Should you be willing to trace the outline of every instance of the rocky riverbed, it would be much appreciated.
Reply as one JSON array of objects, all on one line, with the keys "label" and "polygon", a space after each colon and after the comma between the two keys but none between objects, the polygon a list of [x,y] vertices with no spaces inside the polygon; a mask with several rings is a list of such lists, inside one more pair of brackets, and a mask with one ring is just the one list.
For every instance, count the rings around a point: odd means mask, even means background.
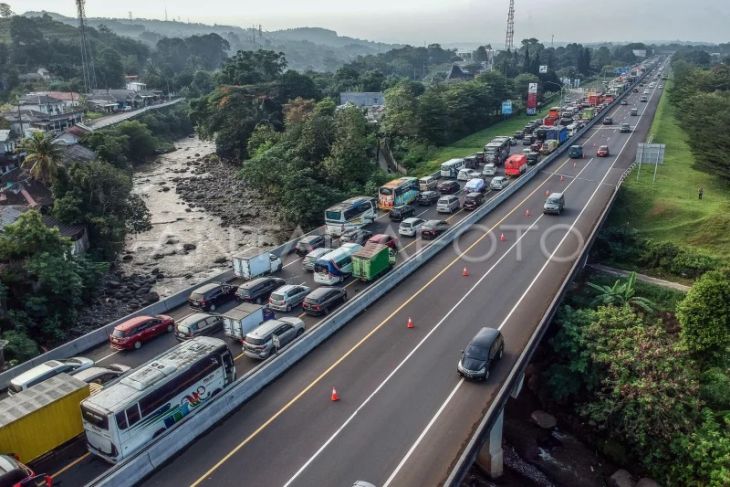
[{"label": "rocky riverbed", "polygon": [[144,200],[151,214],[151,230],[127,237],[122,255],[105,279],[105,283],[97,298],[79,317],[76,333],[82,334],[208,278],[230,269],[232,256],[246,247],[269,247],[285,241],[290,233],[278,226],[274,213],[237,178],[239,168],[222,162],[214,155],[214,144],[194,137],[189,137],[176,142],[174,151],[160,156],[134,173],[134,189]]}]

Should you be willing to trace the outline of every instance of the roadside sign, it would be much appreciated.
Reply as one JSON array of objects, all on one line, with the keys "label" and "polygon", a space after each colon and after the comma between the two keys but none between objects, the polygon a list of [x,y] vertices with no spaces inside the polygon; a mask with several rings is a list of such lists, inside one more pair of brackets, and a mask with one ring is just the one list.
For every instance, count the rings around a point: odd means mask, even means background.
[{"label": "roadside sign", "polygon": [[506,100],[502,102],[502,104],[501,111],[502,115],[511,115],[512,113],[512,104],[511,100]]}]

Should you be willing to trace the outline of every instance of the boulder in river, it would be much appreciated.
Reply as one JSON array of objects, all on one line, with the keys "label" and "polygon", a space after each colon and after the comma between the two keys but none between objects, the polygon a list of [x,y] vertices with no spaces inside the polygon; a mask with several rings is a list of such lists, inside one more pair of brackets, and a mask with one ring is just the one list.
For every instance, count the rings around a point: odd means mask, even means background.
[{"label": "boulder in river", "polygon": [[619,469],[610,476],[608,480],[608,485],[611,487],[635,487],[636,483],[631,475],[627,470],[623,469]]},{"label": "boulder in river", "polygon": [[544,411],[540,410],[536,410],[531,413],[531,418],[533,422],[539,426],[544,429],[551,429],[555,427],[557,423],[556,418],[552,415]]}]

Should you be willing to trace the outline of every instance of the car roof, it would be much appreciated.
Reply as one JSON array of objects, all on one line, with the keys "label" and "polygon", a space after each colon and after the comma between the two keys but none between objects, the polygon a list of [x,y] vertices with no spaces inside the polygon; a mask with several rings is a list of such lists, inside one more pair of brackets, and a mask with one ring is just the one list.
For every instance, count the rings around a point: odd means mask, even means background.
[{"label": "car roof", "polygon": [[197,293],[203,294],[219,287],[220,287],[220,283],[208,283],[197,288],[192,292]]},{"label": "car roof", "polygon": [[438,220],[434,219],[432,220],[428,220],[426,223],[426,225],[435,225],[439,224],[444,220]]},{"label": "car roof", "polygon": [[180,325],[186,325],[197,322],[208,317],[213,316],[207,313],[194,313],[184,318],[177,323]]},{"label": "car roof", "polygon": [[488,327],[482,327],[479,331],[470,342],[470,344],[475,344],[489,346],[493,343],[496,338],[500,335],[500,331],[496,329]]},{"label": "car roof", "polygon": [[299,242],[306,243],[313,241],[320,240],[318,239],[324,238],[320,235],[309,235],[301,238]]},{"label": "car roof", "polygon": [[307,295],[307,297],[314,298],[320,298],[333,289],[337,289],[336,287],[330,286],[323,286],[314,290]]},{"label": "car roof", "polygon": [[270,333],[277,328],[282,325],[282,322],[275,320],[267,320],[259,326],[252,331],[247,334],[247,336],[261,338]]},{"label": "car roof", "polygon": [[77,372],[73,373],[72,376],[82,381],[86,381],[95,377],[95,376],[111,372],[115,373],[119,373],[119,371],[100,366],[92,366],[87,369]]},{"label": "car roof", "polygon": [[390,235],[384,234],[376,234],[369,238],[370,243],[371,242],[384,242],[390,240],[392,237]]},{"label": "car roof", "polygon": [[549,199],[558,198],[562,197],[563,195],[563,193],[561,192],[554,192],[549,195]]},{"label": "car roof", "polygon": [[466,195],[466,197],[471,198],[482,196],[482,193],[478,192],[471,192]]},{"label": "car roof", "polygon": [[141,315],[143,316],[138,316],[130,319],[122,323],[115,326],[114,328],[115,330],[126,331],[137,326],[138,325],[143,323],[153,318],[152,316],[146,315]]},{"label": "car roof", "polygon": [[62,365],[61,362],[54,360],[49,360],[30,369],[11,379],[11,383],[23,385],[41,375],[56,369]]},{"label": "car roof", "polygon": [[598,147],[600,148],[598,149],[608,149],[608,145],[602,145]]},{"label": "car roof", "polygon": [[420,218],[416,217],[411,217],[404,219],[402,223],[414,223],[418,221],[424,221]]},{"label": "car roof", "polygon": [[318,248],[313,250],[307,254],[307,256],[314,257],[318,257],[327,253],[328,253],[333,250],[332,248],[324,247],[320,247]]},{"label": "car roof", "polygon": [[305,287],[307,286],[296,284],[286,284],[276,289],[275,293],[280,293],[288,291],[294,288],[301,287]]}]

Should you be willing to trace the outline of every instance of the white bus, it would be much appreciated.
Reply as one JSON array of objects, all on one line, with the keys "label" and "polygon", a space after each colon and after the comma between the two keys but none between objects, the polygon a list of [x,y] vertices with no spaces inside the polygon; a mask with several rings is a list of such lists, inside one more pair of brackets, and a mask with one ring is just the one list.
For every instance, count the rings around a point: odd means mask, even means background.
[{"label": "white bus", "polygon": [[463,158],[455,158],[447,161],[441,164],[440,173],[442,178],[456,178],[458,174],[460,169],[464,168],[465,162]]},{"label": "white bus", "polygon": [[116,463],[142,449],[145,445],[189,414],[193,414],[208,400],[234,381],[237,375],[232,355],[224,341],[213,337],[201,336],[182,343],[140,366],[127,376],[81,402],[81,413],[89,451],[109,462]]},{"label": "white bus", "polygon": [[326,209],[325,214],[326,234],[331,236],[338,237],[345,231],[354,228],[361,228],[373,222],[377,216],[377,208],[376,199],[371,197],[353,197]]},{"label": "white bus", "polygon": [[345,243],[340,247],[324,255],[315,262],[314,269],[314,281],[321,284],[331,285],[342,282],[352,274],[352,255],[362,249],[361,245],[354,243]]}]

